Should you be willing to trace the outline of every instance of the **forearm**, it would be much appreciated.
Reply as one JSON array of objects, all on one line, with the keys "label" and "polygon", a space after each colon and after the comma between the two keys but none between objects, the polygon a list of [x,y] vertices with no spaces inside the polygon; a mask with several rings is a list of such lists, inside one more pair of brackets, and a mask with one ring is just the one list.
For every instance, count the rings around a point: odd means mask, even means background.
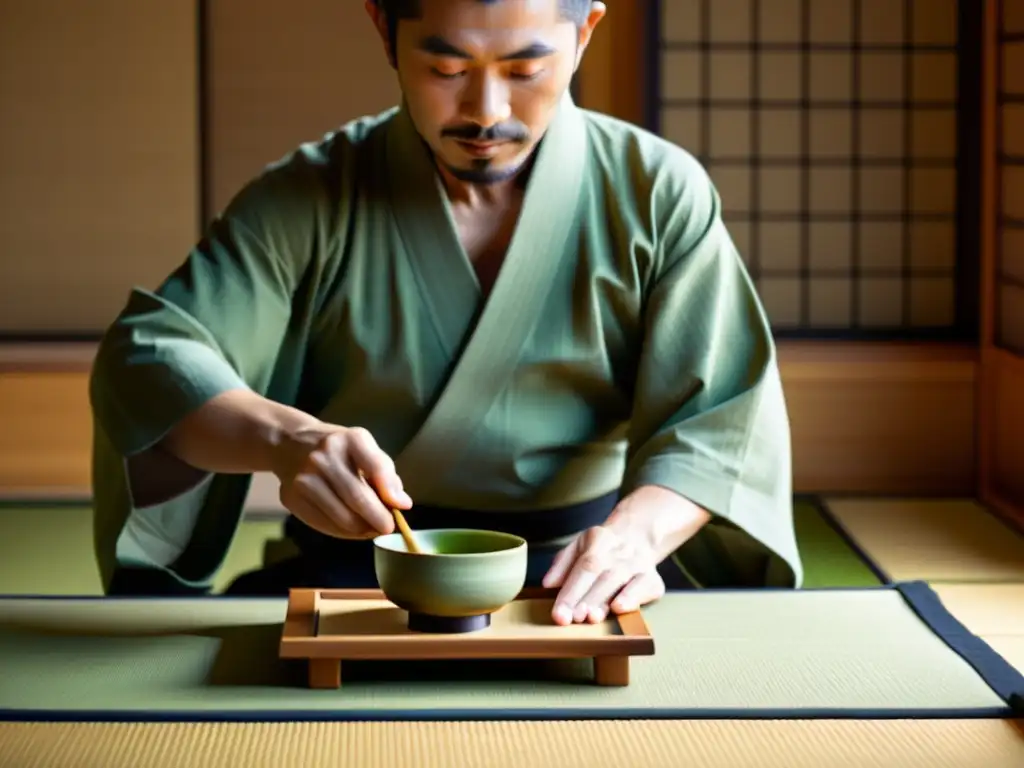
[{"label": "forearm", "polygon": [[249,390],[234,389],[216,396],[184,418],[162,441],[160,447],[186,464],[206,472],[226,474],[240,474],[274,471],[274,453],[290,436],[321,425],[320,420],[301,411],[269,400]]}]

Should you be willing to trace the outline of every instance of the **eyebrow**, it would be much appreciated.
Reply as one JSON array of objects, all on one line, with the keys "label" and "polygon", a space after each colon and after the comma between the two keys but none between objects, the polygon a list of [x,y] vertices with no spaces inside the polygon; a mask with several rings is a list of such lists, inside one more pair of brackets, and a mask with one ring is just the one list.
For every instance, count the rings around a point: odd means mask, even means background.
[{"label": "eyebrow", "polygon": [[[430,36],[420,42],[419,49],[431,55],[470,60],[473,58],[471,54],[455,46],[438,36]],[[535,42],[519,50],[501,57],[501,61],[524,60],[531,60],[546,57],[556,53],[556,49],[543,43]]]}]

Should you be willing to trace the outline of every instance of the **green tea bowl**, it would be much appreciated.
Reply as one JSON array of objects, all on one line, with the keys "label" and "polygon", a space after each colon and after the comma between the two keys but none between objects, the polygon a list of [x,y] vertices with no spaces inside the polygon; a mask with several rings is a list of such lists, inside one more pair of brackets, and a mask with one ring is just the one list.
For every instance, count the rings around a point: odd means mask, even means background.
[{"label": "green tea bowl", "polygon": [[378,583],[386,598],[409,614],[408,627],[412,631],[443,633],[474,632],[490,625],[490,615],[514,600],[524,587],[527,570],[527,542],[520,537],[502,532],[470,529],[438,529],[434,530],[417,530],[414,535],[422,553],[408,552],[400,532],[374,538],[374,564]]}]

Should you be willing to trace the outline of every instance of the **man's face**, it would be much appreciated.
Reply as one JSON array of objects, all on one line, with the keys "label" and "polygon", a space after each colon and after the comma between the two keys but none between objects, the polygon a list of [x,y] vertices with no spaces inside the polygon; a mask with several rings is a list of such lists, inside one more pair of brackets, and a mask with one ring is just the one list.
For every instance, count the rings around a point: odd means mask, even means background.
[{"label": "man's face", "polygon": [[439,161],[452,175],[469,182],[494,182],[510,177],[523,165],[543,135],[573,76],[581,43],[589,37],[589,29],[581,31],[560,14],[558,0],[501,0],[489,4],[475,0],[421,0],[421,13],[418,19],[400,20],[394,54],[400,83],[412,121]]}]

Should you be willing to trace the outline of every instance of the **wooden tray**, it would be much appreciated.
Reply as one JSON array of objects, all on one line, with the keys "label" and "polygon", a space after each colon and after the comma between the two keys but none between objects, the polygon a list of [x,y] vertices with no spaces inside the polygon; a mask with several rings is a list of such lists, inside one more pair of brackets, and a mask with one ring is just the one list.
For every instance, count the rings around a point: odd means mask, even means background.
[{"label": "wooden tray", "polygon": [[599,624],[554,625],[550,617],[556,590],[526,589],[511,603],[493,614],[488,628],[460,634],[418,633],[407,628],[408,614],[386,599],[380,590],[291,589],[279,650],[281,659],[308,659],[310,688],[338,688],[341,684],[341,660],[512,659],[537,659],[594,658],[595,683],[607,686],[626,686],[629,682],[629,657],[654,654],[654,642],[640,611],[610,617]]}]

